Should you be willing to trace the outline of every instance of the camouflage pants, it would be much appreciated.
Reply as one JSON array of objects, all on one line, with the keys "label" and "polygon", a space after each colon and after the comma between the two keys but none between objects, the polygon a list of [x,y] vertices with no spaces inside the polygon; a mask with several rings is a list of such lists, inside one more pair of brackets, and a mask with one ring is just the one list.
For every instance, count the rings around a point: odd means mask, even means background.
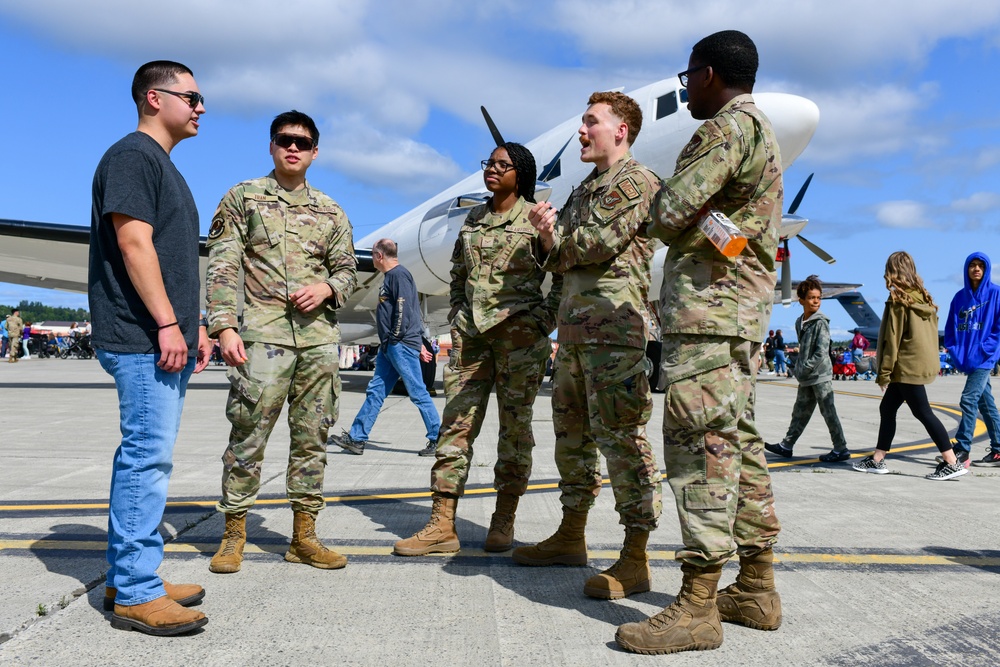
[{"label": "camouflage pants", "polygon": [[11,359],[16,359],[21,356],[20,351],[22,343],[20,335],[15,336],[11,336],[9,340],[9,344],[8,357]]},{"label": "camouflage pants", "polygon": [[446,400],[435,461],[431,474],[431,491],[463,496],[473,452],[473,444],[481,429],[491,391],[495,386],[499,415],[499,435],[493,487],[499,492],[523,496],[531,471],[534,440],[531,425],[534,401],[544,376],[546,361],[551,352],[551,343],[529,316],[515,316],[496,325],[486,332],[475,336],[464,335],[454,327],[451,332],[452,344],[451,360],[444,372]]},{"label": "camouflage pants", "polygon": [[647,364],[644,349],[621,346],[564,344],[559,347],[556,360],[552,404],[555,433],[555,459],[560,475],[561,503],[572,510],[586,511],[592,507],[602,485],[599,453],[605,456],[621,525],[654,530],[662,508],[661,475],[652,449],[646,437],[646,425],[652,413],[652,398],[646,373]]},{"label": "camouflage pants", "polygon": [[846,439],[834,403],[834,392],[831,380],[810,386],[799,386],[792,412],[792,418],[786,434],[782,442],[787,448],[792,448],[808,424],[817,405],[830,433],[835,451],[847,451]]},{"label": "camouflage pants", "polygon": [[674,494],[684,545],[677,553],[677,559],[699,566],[725,563],[737,551],[742,555],[752,555],[776,543],[780,525],[774,511],[774,500],[761,437],[754,422],[756,358],[761,344],[734,337],[672,335],[664,335],[662,372],[667,378],[663,431],[665,468]]},{"label": "camouflage pants", "polygon": [[232,426],[228,447],[223,455],[222,498],[217,507],[223,513],[238,513],[253,507],[259,488],[266,444],[287,398],[289,406],[287,418],[290,431],[290,448],[286,476],[286,491],[293,510],[316,514],[324,507],[323,486],[328,428],[338,419],[338,402],[340,390],[339,357],[336,343],[300,348],[261,343],[250,343],[245,346],[248,359],[243,366],[230,369],[231,388],[226,411]]}]

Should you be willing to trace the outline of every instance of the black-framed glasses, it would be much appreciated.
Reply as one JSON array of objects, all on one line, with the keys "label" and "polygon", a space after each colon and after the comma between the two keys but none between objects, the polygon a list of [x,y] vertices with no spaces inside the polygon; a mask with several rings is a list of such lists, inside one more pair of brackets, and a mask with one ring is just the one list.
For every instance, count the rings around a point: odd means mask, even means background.
[{"label": "black-framed glasses", "polygon": [[189,91],[181,92],[164,89],[151,89],[157,92],[165,93],[186,99],[191,109],[196,109],[199,104],[204,104],[205,99],[199,92]]},{"label": "black-framed glasses", "polygon": [[514,168],[514,164],[502,160],[498,161],[490,160],[483,160],[481,163],[482,168],[485,172],[491,168],[497,171],[500,175],[504,175],[508,171]]},{"label": "black-framed glasses", "polygon": [[315,145],[313,139],[309,137],[299,135],[281,134],[277,134],[272,138],[272,142],[276,145],[284,149],[288,149],[294,144],[297,149],[301,151],[312,151]]},{"label": "black-framed glasses", "polygon": [[686,88],[688,85],[689,75],[693,73],[701,70],[710,67],[710,65],[703,65],[698,67],[692,68],[683,72],[678,73],[678,77],[682,86]]}]

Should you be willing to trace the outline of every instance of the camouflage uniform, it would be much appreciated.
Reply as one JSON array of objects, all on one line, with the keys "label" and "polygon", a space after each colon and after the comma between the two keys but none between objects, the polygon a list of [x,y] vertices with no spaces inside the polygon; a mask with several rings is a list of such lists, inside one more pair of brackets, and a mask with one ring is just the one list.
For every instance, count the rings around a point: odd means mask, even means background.
[{"label": "camouflage uniform", "polygon": [[22,343],[22,339],[24,324],[21,318],[12,314],[6,318],[9,342],[8,358],[9,362],[14,362],[19,358],[20,347]]},{"label": "camouflage uniform", "polygon": [[491,391],[496,388],[500,425],[494,486],[498,492],[521,496],[525,492],[531,469],[534,442],[531,424],[534,403],[552,347],[548,335],[554,329],[563,276],[556,275],[547,296],[543,298],[542,289],[545,273],[536,265],[531,248],[537,233],[526,217],[531,205],[520,197],[510,211],[500,214],[492,213],[487,203],[471,210],[457,239],[452,259],[450,304],[458,311],[453,321],[451,360],[444,373],[446,401],[431,479],[431,491],[462,496],[473,452],[472,445],[480,431]]},{"label": "camouflage uniform", "polygon": [[653,410],[645,354],[647,338],[646,309],[653,244],[645,235],[650,203],[659,179],[628,154],[601,174],[595,169],[574,191],[558,216],[553,247],[541,263],[543,269],[563,274],[564,280],[558,319],[558,342],[552,405],[556,439],[555,456],[560,475],[561,502],[574,511],[588,511],[601,488],[599,451],[607,458],[610,477],[622,525],[654,530],[661,510],[661,475],[644,430]]},{"label": "camouflage uniform", "polygon": [[[781,222],[782,185],[780,156],[771,124],[755,106],[750,95],[738,95],[701,126],[679,156],[674,176],[664,182],[653,204],[649,234],[669,244],[661,293],[663,348],[661,380],[666,386],[663,434],[665,467],[677,506],[685,548],[677,552],[678,559],[699,567],[712,566],[728,560],[738,548],[740,555],[752,556],[775,543],[780,527],[773,508],[773,497],[761,439],[754,422],[756,365],[771,308],[775,278],[774,264]],[[746,249],[734,258],[723,257],[696,225],[709,208],[723,211],[749,240]]]},{"label": "camouflage uniform", "polygon": [[[356,286],[356,264],[353,252],[352,228],[342,209],[329,197],[310,187],[288,192],[278,185],[273,172],[266,177],[239,183],[225,195],[215,214],[208,242],[210,257],[207,278],[208,335],[216,338],[224,328],[237,328],[245,344],[248,359],[242,366],[231,368],[227,416],[232,425],[228,447],[223,456],[222,498],[217,509],[233,515],[252,507],[258,491],[266,443],[287,397],[291,443],[286,480],[287,494],[293,509],[315,515],[324,505],[322,491],[328,429],[337,419],[340,388],[337,344],[340,340],[336,309],[346,302]],[[334,292],[326,304],[304,314],[288,299],[298,289],[324,280]],[[241,326],[236,315],[240,266],[244,271],[244,303]]]}]

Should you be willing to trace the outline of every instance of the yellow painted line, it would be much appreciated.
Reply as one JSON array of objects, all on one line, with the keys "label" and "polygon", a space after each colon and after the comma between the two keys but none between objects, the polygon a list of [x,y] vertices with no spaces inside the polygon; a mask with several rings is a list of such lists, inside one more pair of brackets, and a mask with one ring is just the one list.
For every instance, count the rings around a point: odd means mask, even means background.
[{"label": "yellow painted line", "polygon": [[[26,505],[0,505],[0,512],[37,511],[53,511],[108,510],[108,503],[41,503]],[[419,499],[431,497],[430,491],[380,494],[328,496],[323,499],[328,503],[348,503],[362,501]],[[191,500],[187,501],[168,501],[165,505],[169,508],[198,508],[211,509],[216,506],[217,500]],[[769,469],[809,465],[821,462],[817,458],[811,458],[767,463]],[[892,452],[903,452],[926,449],[934,446],[933,442],[927,441],[904,447],[894,447]],[[258,499],[254,506],[279,506],[288,505],[288,500],[284,498]],[[558,489],[558,483],[530,484],[526,490],[533,491]],[[490,488],[466,489],[465,495],[487,495],[496,493],[495,489]],[[932,403],[930,407],[961,416],[961,411],[947,405]],[[839,394],[881,400],[880,396],[835,390],[834,394]],[[986,433],[985,423],[977,418],[973,439]],[[768,386],[779,386],[797,389],[797,384],[770,382]],[[868,456],[868,452],[851,455],[853,459]],[[611,480],[604,478],[602,484],[609,484]]]},{"label": "yellow painted line", "polygon": [[[921,555],[808,553],[782,552],[775,554],[775,562],[798,564],[890,565],[937,566],[959,565],[985,567],[1000,567],[1000,557]],[[0,540],[0,550],[60,550],[104,552],[107,546],[106,542],[39,539],[41,540]],[[393,552],[391,546],[368,546],[338,545],[334,542],[328,542],[336,551],[348,556],[390,556]],[[176,554],[214,554],[218,543],[171,542],[165,545],[165,552]],[[250,542],[246,544],[244,554],[283,554],[287,549],[287,545],[281,544],[258,546]],[[619,556],[619,550],[588,550],[588,558],[596,560],[616,560]],[[675,560],[676,552],[667,550],[649,550],[649,560],[669,562]],[[488,553],[478,548],[467,548],[459,553],[464,557],[487,558],[505,557],[494,553]],[[431,554],[440,558],[448,558],[456,554]]]}]

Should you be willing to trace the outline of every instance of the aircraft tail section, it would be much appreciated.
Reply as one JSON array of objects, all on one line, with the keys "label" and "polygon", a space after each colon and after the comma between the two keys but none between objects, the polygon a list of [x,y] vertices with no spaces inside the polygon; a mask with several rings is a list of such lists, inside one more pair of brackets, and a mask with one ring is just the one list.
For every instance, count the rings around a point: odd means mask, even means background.
[{"label": "aircraft tail section", "polygon": [[879,316],[876,314],[860,292],[853,291],[841,294],[835,297],[859,327],[867,329],[870,328],[878,329],[881,321]]}]

